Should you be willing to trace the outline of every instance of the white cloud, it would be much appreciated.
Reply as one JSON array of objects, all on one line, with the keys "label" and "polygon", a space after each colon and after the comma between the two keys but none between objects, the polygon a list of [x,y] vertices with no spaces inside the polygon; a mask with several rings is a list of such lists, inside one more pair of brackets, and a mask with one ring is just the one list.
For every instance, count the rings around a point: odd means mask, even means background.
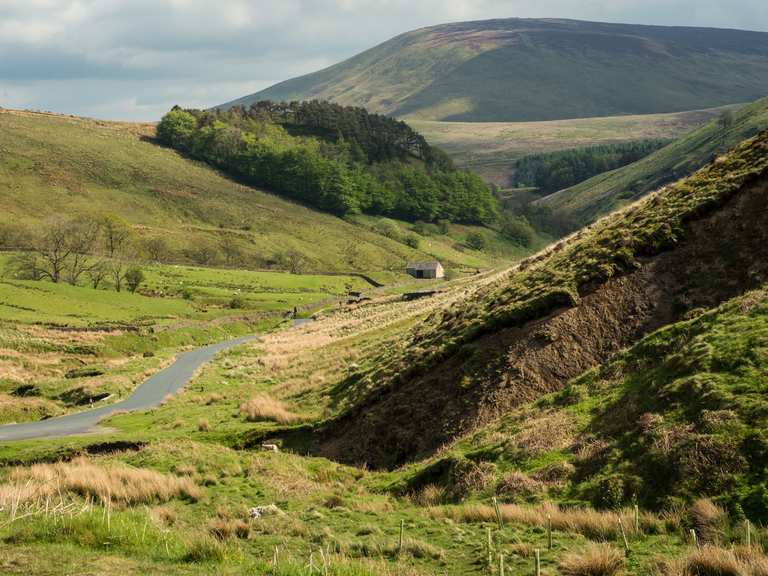
[{"label": "white cloud", "polygon": [[19,106],[117,118],[155,119],[174,102],[190,106],[208,106],[244,95],[278,81],[324,67],[395,35],[419,27],[452,21],[505,17],[561,17],[620,22],[768,29],[768,4],[763,0],[295,0],[101,0],[0,0],[0,105]]}]

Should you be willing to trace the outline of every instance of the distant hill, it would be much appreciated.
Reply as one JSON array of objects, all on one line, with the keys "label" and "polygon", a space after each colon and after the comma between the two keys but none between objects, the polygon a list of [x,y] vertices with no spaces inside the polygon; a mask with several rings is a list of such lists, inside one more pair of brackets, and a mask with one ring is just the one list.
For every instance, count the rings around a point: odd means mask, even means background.
[{"label": "distant hill", "polygon": [[405,33],[327,69],[289,80],[225,105],[246,105],[261,100],[325,99],[348,105],[362,106],[374,112],[426,120],[467,121],[529,121],[693,110],[755,100],[768,94],[768,33],[706,28],[648,26],[553,19],[521,19],[514,18],[440,25]]},{"label": "distant hill", "polygon": [[551,212],[555,220],[559,222],[568,230],[574,230],[593,221],[604,214],[630,203],[665,184],[690,174],[717,156],[746,138],[768,127],[768,98],[763,98],[751,104],[736,110],[725,125],[720,118],[713,120],[704,126],[639,161],[614,171],[598,175],[583,182],[540,199],[534,204]]}]

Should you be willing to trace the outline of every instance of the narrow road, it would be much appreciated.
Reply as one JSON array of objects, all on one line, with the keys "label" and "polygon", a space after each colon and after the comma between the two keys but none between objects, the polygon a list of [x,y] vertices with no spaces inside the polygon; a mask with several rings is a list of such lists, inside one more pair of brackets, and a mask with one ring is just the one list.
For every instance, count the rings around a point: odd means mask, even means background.
[{"label": "narrow road", "polygon": [[115,404],[51,419],[26,423],[0,426],[0,442],[28,439],[65,436],[88,433],[103,419],[119,411],[147,410],[160,404],[167,395],[174,393],[186,385],[200,366],[208,362],[219,352],[257,338],[257,336],[247,336],[202,347],[180,354],[173,364],[153,375],[139,386],[130,397]]}]

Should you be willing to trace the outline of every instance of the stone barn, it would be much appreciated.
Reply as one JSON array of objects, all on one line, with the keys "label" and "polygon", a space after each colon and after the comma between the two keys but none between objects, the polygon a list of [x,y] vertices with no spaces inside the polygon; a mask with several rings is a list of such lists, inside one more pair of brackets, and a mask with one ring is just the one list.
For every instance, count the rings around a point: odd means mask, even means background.
[{"label": "stone barn", "polygon": [[439,262],[435,261],[433,262],[409,263],[406,268],[406,272],[410,275],[419,279],[437,279],[444,278],[445,272],[442,266]]}]

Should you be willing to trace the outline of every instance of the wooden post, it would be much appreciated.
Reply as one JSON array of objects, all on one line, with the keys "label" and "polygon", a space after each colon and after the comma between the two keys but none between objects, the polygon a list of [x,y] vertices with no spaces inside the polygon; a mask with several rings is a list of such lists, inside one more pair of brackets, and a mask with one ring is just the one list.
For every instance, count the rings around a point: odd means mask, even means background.
[{"label": "wooden post", "polygon": [[630,551],[628,540],[626,534],[621,517],[619,515],[618,521],[620,532],[625,550],[625,554],[629,555]]},{"label": "wooden post", "polygon": [[492,539],[492,535],[491,528],[487,526],[487,544],[488,562],[488,566],[491,567],[493,566],[493,558]]},{"label": "wooden post", "polygon": [[690,529],[691,540],[694,547],[698,547],[698,541],[696,532],[694,529]]},{"label": "wooden post", "polygon": [[553,547],[552,529],[552,525],[551,514],[547,514],[547,542],[548,548],[550,551]]},{"label": "wooden post", "polygon": [[503,529],[503,520],[499,505],[496,497],[493,497],[492,501],[497,519],[497,522],[500,530]]},{"label": "wooden post", "polygon": [[745,519],[745,541],[747,548],[751,547],[751,525],[749,519]]},{"label": "wooden post", "polygon": [[540,551],[538,548],[534,550],[535,558],[535,576],[541,576],[541,568]]},{"label": "wooden post", "polygon": [[398,549],[398,555],[401,555],[402,553],[404,541],[404,526],[405,522],[404,519],[401,519],[400,524],[399,542]]},{"label": "wooden post", "polygon": [[499,575],[501,576],[505,576],[505,572],[504,555],[500,553],[499,558]]},{"label": "wooden post", "polygon": [[634,513],[635,531],[638,536],[640,533],[640,523],[639,508],[637,504],[635,504],[634,507]]}]

